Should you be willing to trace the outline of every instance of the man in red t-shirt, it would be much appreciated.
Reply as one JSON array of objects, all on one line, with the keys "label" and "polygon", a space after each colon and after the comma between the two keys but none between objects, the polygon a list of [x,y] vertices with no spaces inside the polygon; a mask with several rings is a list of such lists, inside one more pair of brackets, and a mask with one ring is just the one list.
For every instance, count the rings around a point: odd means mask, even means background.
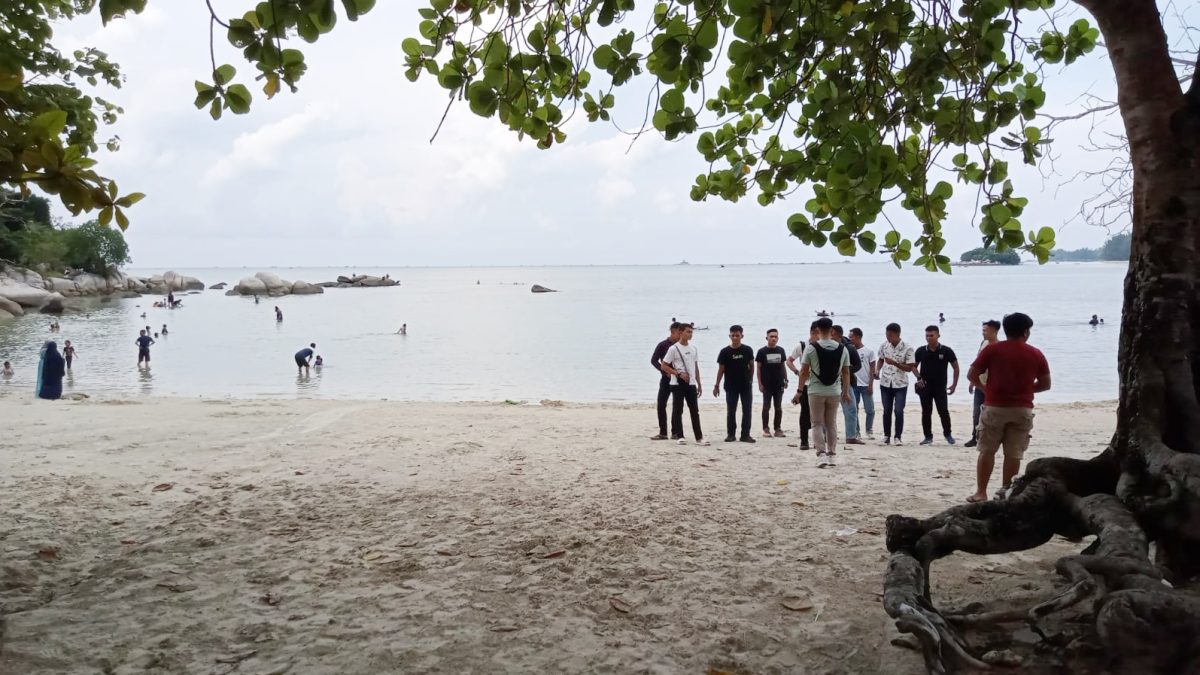
[{"label": "man in red t-shirt", "polygon": [[[1007,495],[1028,445],[1034,417],[1033,406],[1034,394],[1051,389],[1051,379],[1048,364],[1041,351],[1027,344],[1033,322],[1027,314],[1014,313],[1004,317],[1002,324],[1006,340],[993,343],[982,350],[970,368],[967,378],[971,384],[984,390],[984,401],[978,425],[977,491],[967,501],[978,502],[988,500],[987,489],[994,466],[995,453],[1003,446],[1002,488],[996,493],[996,499],[1002,499]],[[986,385],[979,379],[982,373],[988,373]]]}]

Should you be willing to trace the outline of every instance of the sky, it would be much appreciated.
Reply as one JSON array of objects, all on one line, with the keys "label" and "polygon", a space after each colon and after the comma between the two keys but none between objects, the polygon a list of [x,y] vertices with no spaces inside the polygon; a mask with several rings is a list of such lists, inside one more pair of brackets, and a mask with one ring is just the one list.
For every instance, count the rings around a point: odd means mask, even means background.
[{"label": "sky", "polygon": [[[94,15],[60,26],[55,38],[62,47],[95,46],[122,65],[126,86],[103,94],[127,111],[111,131],[122,138],[118,153],[100,152],[100,171],[117,180],[122,192],[141,191],[149,196],[129,212],[132,224],[127,233],[136,267],[401,266],[544,265],[813,262],[842,260],[834,251],[809,249],[787,234],[786,217],[804,206],[805,192],[764,209],[755,200],[691,202],[688,189],[705,167],[692,138],[670,143],[650,132],[635,142],[608,124],[585,125],[581,112],[569,127],[567,143],[543,152],[496,121],[477,118],[462,104],[454,105],[436,141],[429,142],[449,99],[431,77],[410,84],[403,76],[402,38],[416,34],[418,2],[382,2],[358,23],[343,22],[315,45],[303,45],[309,67],[297,94],[283,93],[267,102],[256,85],[252,113],[214,121],[193,106],[195,79],[210,79],[207,13],[202,2],[156,1],[142,14],[102,27]],[[1050,226],[1058,230],[1059,247],[1097,246],[1108,233],[1074,220],[1081,200],[1097,191],[1098,185],[1066,181],[1078,171],[1097,164],[1097,156],[1081,149],[1089,129],[1085,123],[1061,129],[1056,138],[1056,175],[1047,176],[1014,158],[1010,171],[1018,190],[1032,200],[1022,220],[1026,228]],[[1047,71],[1048,113],[1075,113],[1084,91],[1115,100],[1111,71],[1102,49],[1081,62]],[[974,194],[959,185],[945,233],[952,256],[977,245]],[[252,72],[218,32],[217,60]],[[218,13],[236,16],[251,5],[249,0],[218,0]]]}]

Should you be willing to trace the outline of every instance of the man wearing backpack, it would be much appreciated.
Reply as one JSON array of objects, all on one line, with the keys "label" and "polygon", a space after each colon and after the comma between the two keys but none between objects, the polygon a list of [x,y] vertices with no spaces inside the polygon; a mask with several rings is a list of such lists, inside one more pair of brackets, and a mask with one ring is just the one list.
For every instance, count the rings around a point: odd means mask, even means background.
[{"label": "man wearing backpack", "polygon": [[810,410],[819,468],[835,465],[837,441],[837,410],[840,402],[852,401],[850,385],[850,361],[847,348],[842,344],[831,339],[833,324],[829,318],[822,318],[815,322],[821,338],[810,348],[805,350],[800,375],[801,383],[807,381]]},{"label": "man wearing backpack", "polygon": [[[866,444],[859,438],[857,406],[853,398],[849,401],[843,401],[841,405],[844,418],[846,433],[846,445],[861,445]],[[841,325],[832,325],[831,339],[845,347],[849,358],[849,366],[852,382],[863,367],[860,355],[849,338],[845,336]]]}]

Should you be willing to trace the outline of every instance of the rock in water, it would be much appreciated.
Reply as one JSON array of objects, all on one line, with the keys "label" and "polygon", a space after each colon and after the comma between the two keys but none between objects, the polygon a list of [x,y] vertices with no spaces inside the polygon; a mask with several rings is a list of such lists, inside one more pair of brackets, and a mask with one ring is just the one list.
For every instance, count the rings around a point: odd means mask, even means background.
[{"label": "rock in water", "polygon": [[267,295],[267,286],[261,279],[254,277],[246,277],[239,281],[234,291],[242,295]]},{"label": "rock in water", "polygon": [[228,284],[224,282],[220,282],[209,287],[209,290],[224,290]]},{"label": "rock in water", "polygon": [[315,285],[302,281],[295,281],[290,292],[293,294],[320,294],[324,292],[324,288],[319,285]]},{"label": "rock in water", "polygon": [[548,293],[559,292],[554,289],[552,289],[536,284],[531,287],[531,293]]},{"label": "rock in water", "polygon": [[12,316],[21,316],[25,313],[20,304],[17,303],[2,296],[0,296],[0,312],[5,312]]},{"label": "rock in water", "polygon": [[61,314],[64,310],[64,296],[58,293],[53,293],[48,296],[39,310],[41,313],[54,314]]}]

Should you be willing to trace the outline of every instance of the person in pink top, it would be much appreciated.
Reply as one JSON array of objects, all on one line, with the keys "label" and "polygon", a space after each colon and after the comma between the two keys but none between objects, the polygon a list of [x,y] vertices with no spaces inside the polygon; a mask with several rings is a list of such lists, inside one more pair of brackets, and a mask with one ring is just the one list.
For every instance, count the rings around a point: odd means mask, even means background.
[{"label": "person in pink top", "polygon": [[[989,345],[979,352],[967,375],[971,384],[984,390],[984,402],[980,416],[978,432],[977,489],[968,502],[985,501],[997,451],[1003,446],[1002,486],[994,498],[1001,499],[1006,497],[1028,446],[1034,418],[1034,395],[1051,389],[1051,377],[1047,360],[1041,351],[1027,343],[1033,322],[1029,315],[1014,313],[1004,317],[1002,324],[1006,339]],[[979,376],[988,373],[986,384]]]}]

